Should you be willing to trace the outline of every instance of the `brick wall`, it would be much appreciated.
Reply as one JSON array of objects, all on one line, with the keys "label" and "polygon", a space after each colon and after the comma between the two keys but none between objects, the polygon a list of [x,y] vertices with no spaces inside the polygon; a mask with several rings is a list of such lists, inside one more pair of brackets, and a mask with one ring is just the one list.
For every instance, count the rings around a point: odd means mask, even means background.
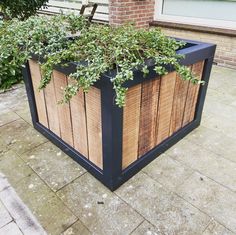
[{"label": "brick wall", "polygon": [[208,42],[217,44],[217,48],[215,56],[215,62],[219,65],[227,67],[236,69],[236,36],[229,36],[210,33],[196,32],[188,30],[183,30],[164,27],[161,27],[162,30],[166,35],[171,36],[200,41]]},{"label": "brick wall", "polygon": [[[109,0],[109,23],[112,25],[119,25],[123,24],[127,22],[134,22],[137,27],[148,27],[150,22],[153,21],[155,0]],[[215,57],[215,61],[219,65],[236,69],[236,36],[229,36],[218,34],[203,32],[190,31],[192,29],[180,29],[164,27],[161,27],[162,31],[167,35],[176,37],[214,43],[217,44],[217,48]]]},{"label": "brick wall", "polygon": [[150,22],[153,20],[154,12],[154,6],[155,0],[110,0],[109,3],[109,23],[113,25],[118,25],[123,24],[129,22],[134,22],[137,27],[148,27]]}]

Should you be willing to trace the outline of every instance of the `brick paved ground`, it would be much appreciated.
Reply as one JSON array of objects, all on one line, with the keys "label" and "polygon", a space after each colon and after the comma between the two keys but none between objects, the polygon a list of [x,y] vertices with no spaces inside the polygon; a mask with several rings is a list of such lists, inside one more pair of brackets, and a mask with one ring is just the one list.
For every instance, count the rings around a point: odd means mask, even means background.
[{"label": "brick paved ground", "polygon": [[[41,224],[48,234],[80,235],[93,234],[102,235],[106,234],[137,235],[150,234],[191,235],[195,234],[206,235],[212,234],[227,235],[236,234],[236,89],[236,71],[220,67],[214,66],[208,92],[201,126],[145,168],[116,191],[112,193],[82,168],[36,131],[32,127],[24,87],[21,86],[14,90],[0,95],[0,170],[7,178],[19,196]],[[1,233],[7,235],[6,231],[16,228],[16,224],[12,222],[6,210],[0,209],[0,214],[6,222],[0,222]],[[1,224],[8,223],[7,227]],[[105,203],[97,203],[101,201]]]}]

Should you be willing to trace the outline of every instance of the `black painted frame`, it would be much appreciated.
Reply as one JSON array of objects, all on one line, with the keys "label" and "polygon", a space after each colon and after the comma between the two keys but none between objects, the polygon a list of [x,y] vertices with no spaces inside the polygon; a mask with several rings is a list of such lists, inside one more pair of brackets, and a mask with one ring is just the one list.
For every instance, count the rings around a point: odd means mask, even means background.
[{"label": "black painted frame", "polygon": [[[23,75],[26,87],[33,124],[35,129],[37,130],[87,170],[112,191],[116,189],[153,160],[185,136],[194,129],[200,125],[203,107],[214,56],[216,45],[181,39],[187,43],[187,47],[178,51],[179,54],[185,55],[183,59],[181,59],[181,64],[186,65],[190,65],[200,61],[205,60],[205,63],[202,76],[202,79],[206,84],[200,87],[199,95],[196,107],[195,117],[193,121],[178,131],[130,165],[126,169],[122,170],[122,143],[123,109],[118,107],[114,101],[115,94],[110,81],[110,76],[114,76],[114,71],[111,71],[103,75],[102,79],[94,85],[101,90],[102,118],[103,164],[103,171],[82,155],[71,146],[65,142],[46,127],[39,123],[30,71],[28,61],[23,71]],[[143,78],[141,71],[134,71],[135,79],[126,83],[126,87],[130,87],[140,83],[148,79],[155,79],[157,76],[153,69],[153,66],[150,66],[150,72],[147,78]],[[76,63],[70,63],[70,65],[66,67],[57,66],[56,69],[61,72],[67,75],[71,73],[75,69]],[[171,66],[167,70],[172,71]]]}]

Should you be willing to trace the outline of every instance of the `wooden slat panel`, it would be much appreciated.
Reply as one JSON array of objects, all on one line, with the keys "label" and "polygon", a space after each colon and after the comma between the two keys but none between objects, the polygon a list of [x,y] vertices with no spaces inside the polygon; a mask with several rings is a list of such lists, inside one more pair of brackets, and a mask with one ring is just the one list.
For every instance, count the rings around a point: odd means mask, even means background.
[{"label": "wooden slat panel", "polygon": [[122,156],[123,154],[122,161],[122,166],[123,170],[125,168],[137,159],[138,155],[138,145],[139,131],[140,115],[141,93],[141,84],[140,84],[130,88],[129,89],[126,95],[126,103],[124,108],[123,119],[123,141]]},{"label": "wooden slat panel", "polygon": [[[182,126],[184,126],[191,122],[194,118],[196,106],[198,95],[200,85],[193,84],[190,82],[189,84],[186,102],[185,107],[184,116]],[[199,79],[201,79],[202,73],[203,72],[204,60],[193,65],[192,66],[192,71],[195,76]]]},{"label": "wooden slat panel", "polygon": [[[73,140],[72,127],[71,120],[70,105],[68,104],[62,103],[64,104],[57,104],[57,108],[59,117],[60,129],[61,138],[67,143],[72,146],[73,146]],[[56,98],[57,103],[63,100],[64,89],[67,85],[67,79],[66,75],[63,74],[55,70],[54,69],[53,74],[54,82]]]},{"label": "wooden slat panel", "polygon": [[138,156],[142,156],[143,155],[153,148],[156,144],[156,134],[155,129],[156,131],[157,115],[157,111],[159,96],[160,83],[160,79],[154,79],[156,80],[145,81],[142,85],[141,111],[140,116],[139,137],[139,147]]},{"label": "wooden slat panel", "polygon": [[169,136],[170,123],[171,117],[172,108],[174,93],[176,78],[176,72],[172,72],[164,76],[162,76],[161,81],[160,94],[158,112],[157,134],[156,144],[159,144]]},{"label": "wooden slat panel", "polygon": [[73,138],[74,138],[74,148],[79,152],[85,157],[88,158],[88,153],[87,134],[87,124],[86,119],[85,102],[84,93],[82,90],[78,92],[78,94],[71,99],[70,104],[72,116]]},{"label": "wooden slat panel", "polygon": [[45,92],[45,100],[47,111],[48,117],[48,121],[49,129],[58,136],[60,137],[60,131],[59,118],[57,108],[56,93],[55,95],[54,81],[53,76],[50,82],[46,87],[44,90]]},{"label": "wooden slat panel", "polygon": [[85,96],[86,106],[87,128],[88,136],[89,156],[89,160],[102,169],[103,168],[102,147],[102,132],[101,111],[101,91],[95,87],[91,87],[89,91]]},{"label": "wooden slat panel", "polygon": [[39,91],[39,87],[41,78],[41,73],[39,64],[35,61],[31,60],[29,60],[29,64],[31,75],[34,92],[35,99],[38,116],[39,122],[40,123],[46,127],[48,128],[47,112],[46,109],[45,103],[44,92],[43,90]]},{"label": "wooden slat panel", "polygon": [[171,119],[170,130],[170,135],[179,130],[182,126],[183,117],[187,94],[188,91],[189,81],[184,81],[181,77],[177,75],[176,81],[175,88],[173,103]]}]

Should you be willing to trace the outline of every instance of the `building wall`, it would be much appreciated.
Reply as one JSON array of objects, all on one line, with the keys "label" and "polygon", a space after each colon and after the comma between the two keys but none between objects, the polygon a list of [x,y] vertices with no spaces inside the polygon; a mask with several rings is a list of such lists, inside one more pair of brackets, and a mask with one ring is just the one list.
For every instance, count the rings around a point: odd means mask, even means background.
[{"label": "building wall", "polygon": [[207,42],[213,43],[217,44],[217,48],[215,56],[215,62],[219,65],[227,67],[236,69],[236,36],[229,36],[210,33],[196,32],[188,30],[183,30],[164,27],[160,27],[165,34],[169,36],[179,37],[180,38],[189,39]]},{"label": "building wall", "polygon": [[109,3],[109,23],[112,25],[118,25],[123,24],[129,22],[134,22],[137,27],[147,27],[149,26],[149,22],[153,20],[154,10],[154,5],[155,1],[153,0],[110,0]]}]

